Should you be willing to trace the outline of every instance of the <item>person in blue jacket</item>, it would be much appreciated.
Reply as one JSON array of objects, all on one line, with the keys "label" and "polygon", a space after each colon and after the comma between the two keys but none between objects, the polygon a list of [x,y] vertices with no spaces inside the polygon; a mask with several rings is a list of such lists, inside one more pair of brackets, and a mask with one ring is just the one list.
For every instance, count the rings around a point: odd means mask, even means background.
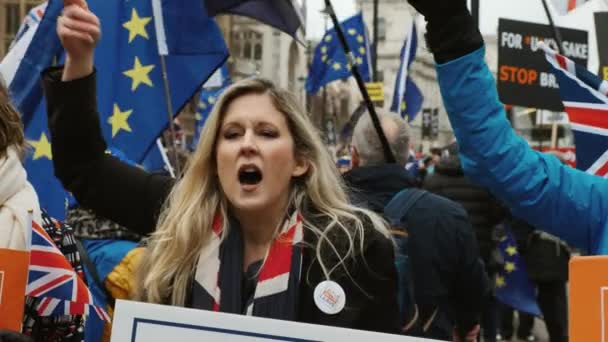
[{"label": "person in blue jacket", "polygon": [[556,157],[543,154],[532,150],[524,139],[516,135],[507,119],[503,104],[499,101],[494,78],[484,60],[485,49],[482,37],[466,6],[466,0],[410,0],[411,4],[424,16],[427,22],[427,43],[435,58],[439,84],[446,109],[460,147],[460,157],[466,176],[488,189],[511,208],[514,215],[541,229],[558,236],[575,246],[596,254],[608,254],[608,182],[604,179],[563,165]]}]

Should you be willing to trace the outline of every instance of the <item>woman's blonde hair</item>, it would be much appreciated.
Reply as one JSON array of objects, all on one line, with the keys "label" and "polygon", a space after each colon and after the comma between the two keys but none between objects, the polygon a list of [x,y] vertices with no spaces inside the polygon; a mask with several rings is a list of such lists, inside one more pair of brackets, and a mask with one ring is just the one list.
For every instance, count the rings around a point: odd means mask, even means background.
[{"label": "woman's blonde hair", "polygon": [[0,158],[5,157],[9,147],[14,146],[17,148],[18,153],[22,156],[25,148],[25,141],[24,132],[20,115],[11,102],[8,90],[3,81],[0,79]]},{"label": "woman's blonde hair", "polygon": [[216,104],[205,125],[196,150],[186,167],[183,178],[174,186],[161,212],[156,232],[149,238],[147,251],[138,270],[137,299],[149,302],[185,306],[201,250],[210,240],[212,222],[216,213],[222,214],[226,232],[228,204],[216,174],[215,142],[228,107],[236,99],[247,94],[268,94],[276,109],[283,113],[294,141],[295,158],[305,158],[310,164],[306,174],[292,181],[288,206],[302,211],[304,218],[304,227],[317,235],[314,244],[315,257],[327,277],[340,266],[348,273],[345,261],[363,251],[364,231],[372,226],[388,237],[388,232],[382,219],[373,213],[349,204],[342,180],[329,154],[308,117],[291,94],[274,86],[272,82],[262,79],[248,79],[236,83],[226,89]]}]

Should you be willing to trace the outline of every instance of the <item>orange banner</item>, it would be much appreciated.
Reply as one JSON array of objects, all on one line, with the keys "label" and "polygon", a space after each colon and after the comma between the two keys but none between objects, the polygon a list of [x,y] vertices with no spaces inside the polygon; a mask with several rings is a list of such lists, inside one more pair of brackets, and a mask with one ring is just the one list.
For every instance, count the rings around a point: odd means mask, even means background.
[{"label": "orange banner", "polygon": [[591,341],[608,342],[608,271],[608,256],[593,256],[589,257],[574,257],[570,262],[570,291],[569,295],[570,305],[569,323],[570,337],[570,342],[587,342]]},{"label": "orange banner", "polygon": [[0,249],[0,329],[6,329],[21,332],[21,327],[23,318],[26,287],[29,264],[29,252],[4,249]]}]

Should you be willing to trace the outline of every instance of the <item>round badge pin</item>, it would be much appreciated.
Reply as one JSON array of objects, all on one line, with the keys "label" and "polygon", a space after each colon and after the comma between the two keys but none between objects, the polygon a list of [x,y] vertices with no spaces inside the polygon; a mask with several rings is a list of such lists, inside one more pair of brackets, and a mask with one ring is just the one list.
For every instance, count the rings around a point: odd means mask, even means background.
[{"label": "round badge pin", "polygon": [[330,280],[326,280],[317,285],[314,291],[314,301],[317,307],[325,314],[333,315],[342,311],[345,306],[346,299],[344,289],[337,283]]}]

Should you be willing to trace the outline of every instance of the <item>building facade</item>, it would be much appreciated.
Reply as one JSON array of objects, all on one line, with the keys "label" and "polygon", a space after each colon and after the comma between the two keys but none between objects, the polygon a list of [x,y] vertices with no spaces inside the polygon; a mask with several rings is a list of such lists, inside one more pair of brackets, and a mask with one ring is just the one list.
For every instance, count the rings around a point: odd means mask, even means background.
[{"label": "building facade", "polygon": [[[230,51],[229,67],[231,72],[231,76],[236,80],[253,76],[263,77],[276,82],[278,86],[291,90],[301,101],[305,101],[304,87],[307,70],[306,45],[299,43],[292,37],[274,28],[249,18],[237,16],[224,16],[219,20]],[[304,26],[301,33],[303,36]]]}]

